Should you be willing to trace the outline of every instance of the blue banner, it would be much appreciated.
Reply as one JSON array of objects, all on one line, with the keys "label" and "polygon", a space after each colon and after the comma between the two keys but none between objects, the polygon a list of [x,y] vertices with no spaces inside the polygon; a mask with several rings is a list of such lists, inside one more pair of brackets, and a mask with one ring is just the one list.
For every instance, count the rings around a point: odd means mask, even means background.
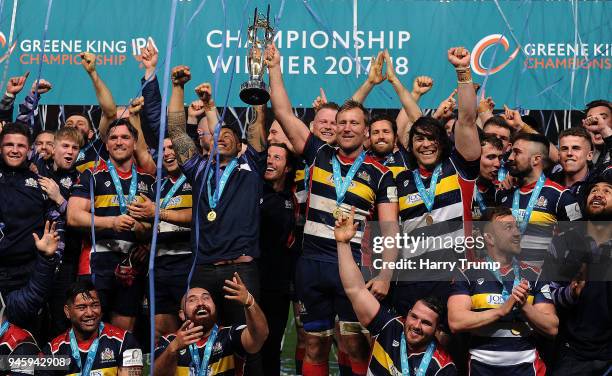
[{"label": "blue banner", "polygon": [[[341,102],[351,95],[366,77],[371,57],[387,48],[393,59],[397,73],[409,89],[415,76],[428,75],[434,79],[434,87],[421,101],[422,107],[433,108],[457,86],[455,74],[445,55],[450,46],[464,46],[472,52],[473,79],[484,85],[485,95],[493,97],[499,108],[504,104],[525,109],[559,109],[582,108],[586,102],[598,98],[610,98],[612,59],[611,1],[500,1],[332,0],[270,0],[181,0],[178,4],[172,65],[190,65],[193,77],[187,88],[186,100],[196,99],[192,89],[201,82],[216,82],[216,104],[223,105],[228,94],[230,106],[244,106],[238,96],[240,84],[247,80],[245,32],[256,6],[263,11],[269,2],[274,17],[275,41],[283,57],[282,66],[289,95],[294,106],[309,107],[322,86],[330,100]],[[41,76],[53,83],[53,90],[44,96],[43,104],[96,104],[96,98],[87,75],[80,65],[79,52],[89,51],[98,54],[98,71],[113,93],[117,103],[125,103],[138,94],[144,69],[139,67],[138,52],[151,36],[159,48],[165,46],[171,1],[165,0],[53,0],[47,34],[43,35],[47,5],[45,0],[8,0],[0,3],[0,49],[3,84],[10,77],[29,71],[36,76],[42,62]],[[400,106],[391,86],[384,82],[373,90],[365,105],[375,108],[396,108]],[[163,50],[158,67],[162,66]]]}]

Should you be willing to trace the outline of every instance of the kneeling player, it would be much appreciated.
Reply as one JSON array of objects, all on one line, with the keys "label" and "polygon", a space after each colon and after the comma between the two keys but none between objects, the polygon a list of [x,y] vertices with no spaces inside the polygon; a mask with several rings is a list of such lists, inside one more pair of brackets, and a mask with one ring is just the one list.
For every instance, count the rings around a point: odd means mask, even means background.
[{"label": "kneeling player", "polygon": [[216,306],[210,293],[203,288],[191,287],[182,299],[179,316],[184,323],[176,334],[162,337],[159,342],[155,356],[154,371],[155,375],[185,375],[189,374],[214,376],[215,375],[234,375],[236,367],[233,355],[243,358],[248,354],[255,354],[260,350],[268,335],[268,328],[265,316],[240,278],[238,273],[234,273],[234,279],[225,281],[224,289],[227,294],[225,299],[232,300],[243,305],[246,319],[246,325],[223,327],[218,327]]},{"label": "kneeling player", "polygon": [[345,291],[361,324],[367,328],[375,339],[372,354],[368,368],[368,374],[381,375],[413,374],[433,376],[456,375],[456,368],[449,355],[437,345],[434,335],[443,312],[443,305],[435,298],[428,297],[418,300],[409,311],[404,323],[383,307],[367,288],[361,273],[352,256],[349,243],[357,230],[353,222],[354,207],[350,215],[340,217],[336,222],[334,234],[337,242],[340,277]]},{"label": "kneeling player", "polygon": [[143,363],[142,351],[131,333],[101,321],[102,313],[100,301],[97,292],[91,282],[81,281],[72,285],[68,290],[66,304],[64,308],[66,316],[71,321],[71,328],[48,343],[44,350],[44,354],[53,356],[72,357],[68,370],[46,373],[44,374],[73,375],[88,375],[93,374],[127,376],[137,376],[141,375]]}]

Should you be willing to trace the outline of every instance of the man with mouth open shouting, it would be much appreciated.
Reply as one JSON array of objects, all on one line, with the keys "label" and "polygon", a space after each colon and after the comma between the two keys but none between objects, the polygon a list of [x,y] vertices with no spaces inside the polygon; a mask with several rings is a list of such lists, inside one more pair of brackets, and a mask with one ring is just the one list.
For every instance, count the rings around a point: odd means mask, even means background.
[{"label": "man with mouth open shouting", "polygon": [[450,357],[437,343],[434,336],[443,313],[443,304],[436,298],[428,297],[418,300],[408,312],[404,320],[391,314],[367,289],[361,273],[351,254],[350,241],[356,232],[353,209],[349,215],[343,215],[336,221],[334,233],[337,244],[339,273],[345,291],[361,324],[368,329],[375,339],[368,369],[368,374],[379,375],[415,374],[425,376],[449,376],[456,375],[456,368]]},{"label": "man with mouth open shouting", "polygon": [[176,333],[161,338],[156,350],[154,368],[154,373],[161,376],[180,375],[202,375],[215,376],[234,375],[236,371],[234,355],[244,358],[247,353],[252,354],[259,352],[268,334],[268,328],[265,316],[238,274],[234,273],[233,278],[224,282],[225,299],[243,305],[246,325],[219,327],[217,323],[217,311],[215,302],[210,294],[206,289],[192,286],[183,297],[179,314],[180,318],[184,321],[180,329]]}]

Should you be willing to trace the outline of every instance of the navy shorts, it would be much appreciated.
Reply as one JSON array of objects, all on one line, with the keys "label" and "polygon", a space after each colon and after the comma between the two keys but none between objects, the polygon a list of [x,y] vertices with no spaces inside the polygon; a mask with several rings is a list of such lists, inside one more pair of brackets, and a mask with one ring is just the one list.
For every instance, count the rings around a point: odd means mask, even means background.
[{"label": "navy shorts", "polygon": [[[145,289],[145,276],[141,274],[133,282],[131,286],[127,287],[123,286],[115,277],[103,277],[98,275],[94,278],[93,283],[98,293],[103,313],[106,317],[112,312],[123,316],[136,317],[142,312]],[[91,281],[91,275],[78,277],[81,280],[87,279]]]},{"label": "navy shorts", "polygon": [[187,290],[187,285],[188,275],[161,275],[155,274],[155,314],[172,314],[177,315],[180,308],[180,303],[183,296]]},{"label": "navy shorts", "polygon": [[345,294],[340,278],[337,264],[318,261],[300,257],[297,262],[296,271],[296,291],[298,299],[303,305],[300,317],[306,332],[320,332],[330,330],[335,327],[335,320],[336,314],[340,321],[353,322],[358,322],[350,301]]}]

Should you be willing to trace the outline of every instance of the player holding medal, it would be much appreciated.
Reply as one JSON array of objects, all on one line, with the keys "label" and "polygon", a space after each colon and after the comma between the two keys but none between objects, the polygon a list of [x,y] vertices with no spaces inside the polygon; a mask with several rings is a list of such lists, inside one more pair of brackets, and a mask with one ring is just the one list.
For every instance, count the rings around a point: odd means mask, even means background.
[{"label": "player holding medal", "polygon": [[487,252],[486,261],[499,263],[499,268],[492,266],[487,269],[467,269],[462,271],[457,280],[453,282],[451,295],[448,300],[448,323],[453,332],[470,332],[472,336],[470,348],[469,372],[476,375],[491,374],[538,375],[545,373],[545,367],[537,352],[533,341],[534,331],[550,336],[557,335],[559,322],[552,299],[549,284],[540,279],[541,270],[517,260],[521,250],[521,236],[518,224],[509,208],[499,206],[486,211],[480,222]]}]

